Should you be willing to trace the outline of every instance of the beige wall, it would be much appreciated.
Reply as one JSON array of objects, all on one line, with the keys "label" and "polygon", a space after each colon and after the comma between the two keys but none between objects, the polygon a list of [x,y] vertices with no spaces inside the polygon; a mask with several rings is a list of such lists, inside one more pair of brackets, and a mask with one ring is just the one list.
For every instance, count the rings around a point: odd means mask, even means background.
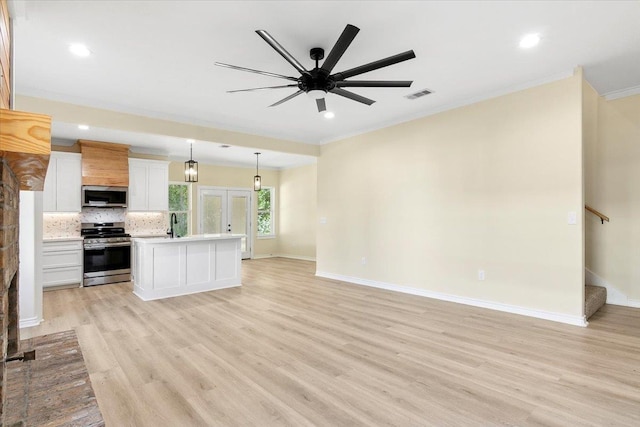
[{"label": "beige wall", "polygon": [[54,121],[66,123],[81,123],[100,128],[112,129],[149,134],[158,134],[181,138],[190,138],[219,144],[223,143],[232,145],[256,148],[260,148],[297,154],[317,156],[319,152],[319,147],[314,145],[272,138],[215,128],[125,113],[33,97],[17,95],[15,105],[15,109],[50,115]]},{"label": "beige wall", "polygon": [[316,256],[317,208],[317,164],[300,167],[280,171],[280,190],[277,199],[279,210],[278,232],[279,240],[279,255],[315,260]]},{"label": "beige wall", "polygon": [[586,266],[628,299],[630,304],[640,306],[640,94],[608,102],[589,89],[589,109],[595,113],[598,119],[594,121],[593,130],[598,137],[592,139],[588,147],[587,155],[586,192],[586,203],[610,217],[611,221],[602,225],[597,217],[589,214],[586,219]]},{"label": "beige wall", "polygon": [[[317,267],[319,272],[364,279],[571,316],[583,316],[583,235],[581,74],[574,77],[322,146],[318,166],[318,218],[326,218],[326,224],[318,224]],[[568,211],[577,212],[578,225],[567,225]],[[486,281],[477,281],[478,269],[486,270]]]}]

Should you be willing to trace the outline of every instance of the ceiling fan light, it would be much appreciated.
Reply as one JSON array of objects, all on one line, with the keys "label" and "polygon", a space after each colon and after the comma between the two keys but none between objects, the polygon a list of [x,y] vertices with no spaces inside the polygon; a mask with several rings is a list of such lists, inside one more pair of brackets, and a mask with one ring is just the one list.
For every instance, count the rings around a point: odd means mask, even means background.
[{"label": "ceiling fan light", "polygon": [[308,96],[313,99],[320,99],[325,98],[326,94],[326,91],[317,89],[312,89],[314,90],[309,90],[307,93]]}]

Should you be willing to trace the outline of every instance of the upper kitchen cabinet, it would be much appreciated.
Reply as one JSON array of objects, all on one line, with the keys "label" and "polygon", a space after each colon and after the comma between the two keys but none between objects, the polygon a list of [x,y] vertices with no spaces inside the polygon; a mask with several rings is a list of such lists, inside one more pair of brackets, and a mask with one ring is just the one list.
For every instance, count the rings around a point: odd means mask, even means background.
[{"label": "upper kitchen cabinet", "polygon": [[43,200],[43,208],[44,212],[81,212],[81,206],[82,159],[80,154],[76,153],[55,152],[51,152],[50,158],[44,185]]},{"label": "upper kitchen cabinet", "polygon": [[129,158],[129,190],[128,211],[168,211],[168,168],[169,162],[163,161]]}]

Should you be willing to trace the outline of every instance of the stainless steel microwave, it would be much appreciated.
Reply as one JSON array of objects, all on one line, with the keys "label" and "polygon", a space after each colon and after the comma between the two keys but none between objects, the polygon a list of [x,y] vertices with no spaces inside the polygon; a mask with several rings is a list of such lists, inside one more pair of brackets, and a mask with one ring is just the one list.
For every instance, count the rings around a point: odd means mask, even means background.
[{"label": "stainless steel microwave", "polygon": [[128,187],[92,186],[82,186],[82,207],[126,207],[127,205]]}]

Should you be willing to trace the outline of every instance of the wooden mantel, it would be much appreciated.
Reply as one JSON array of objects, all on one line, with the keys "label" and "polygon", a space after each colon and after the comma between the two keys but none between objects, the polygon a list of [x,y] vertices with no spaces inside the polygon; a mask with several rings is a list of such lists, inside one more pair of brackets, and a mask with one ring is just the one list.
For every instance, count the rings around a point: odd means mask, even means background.
[{"label": "wooden mantel", "polygon": [[51,149],[51,116],[5,109],[0,109],[0,154],[7,162],[19,180],[21,190],[42,191],[49,161]]}]

